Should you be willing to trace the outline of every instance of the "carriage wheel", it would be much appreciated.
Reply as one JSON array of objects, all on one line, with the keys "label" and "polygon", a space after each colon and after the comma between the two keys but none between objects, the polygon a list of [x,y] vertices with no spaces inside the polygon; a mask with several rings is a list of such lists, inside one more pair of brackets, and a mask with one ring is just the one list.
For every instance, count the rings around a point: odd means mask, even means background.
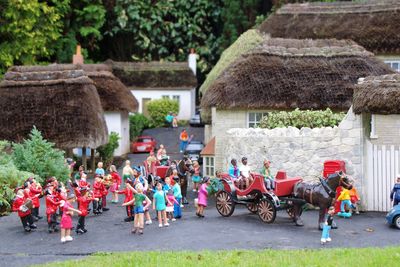
[{"label": "carriage wheel", "polygon": [[[291,219],[294,219],[295,214],[295,210],[293,206],[290,207],[286,209],[286,210],[288,214]],[[299,216],[301,216],[303,210],[304,209],[300,208]]]},{"label": "carriage wheel", "polygon": [[274,205],[271,200],[264,198],[262,200],[261,198],[257,205],[258,209],[258,215],[261,220],[265,223],[273,223],[276,217],[276,209]]},{"label": "carriage wheel", "polygon": [[253,202],[254,203],[250,203],[246,205],[247,208],[251,213],[256,214],[258,210],[257,203]]},{"label": "carriage wheel", "polygon": [[217,193],[216,198],[216,206],[217,210],[222,216],[227,217],[231,216],[233,213],[235,208],[235,204],[232,197],[231,193],[229,193],[225,191],[221,191]]}]

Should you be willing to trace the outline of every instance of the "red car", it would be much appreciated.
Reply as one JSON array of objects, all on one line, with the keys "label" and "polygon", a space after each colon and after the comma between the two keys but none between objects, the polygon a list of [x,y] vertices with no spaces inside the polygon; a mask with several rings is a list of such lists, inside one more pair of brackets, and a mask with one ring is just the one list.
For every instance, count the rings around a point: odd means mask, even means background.
[{"label": "red car", "polygon": [[140,136],[136,138],[136,139],[131,145],[131,152],[134,153],[149,152],[155,149],[156,145],[156,141],[153,137],[149,136]]}]

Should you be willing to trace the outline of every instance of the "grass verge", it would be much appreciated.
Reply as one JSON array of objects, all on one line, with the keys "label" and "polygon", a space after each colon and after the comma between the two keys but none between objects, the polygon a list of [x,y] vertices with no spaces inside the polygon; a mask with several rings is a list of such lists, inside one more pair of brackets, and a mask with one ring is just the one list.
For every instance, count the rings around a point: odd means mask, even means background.
[{"label": "grass verge", "polygon": [[98,253],[81,260],[72,260],[61,262],[47,264],[42,266],[83,266],[87,267],[112,266],[171,266],[176,267],[183,266],[187,267],[192,266],[258,266],[305,266],[309,267],[314,266],[328,267],[347,266],[398,266],[400,263],[400,247],[387,247],[385,248],[361,248],[329,249],[325,248],[313,250],[264,250],[254,251],[250,250],[224,251],[174,252],[161,252],[157,251],[145,252],[102,253]]}]

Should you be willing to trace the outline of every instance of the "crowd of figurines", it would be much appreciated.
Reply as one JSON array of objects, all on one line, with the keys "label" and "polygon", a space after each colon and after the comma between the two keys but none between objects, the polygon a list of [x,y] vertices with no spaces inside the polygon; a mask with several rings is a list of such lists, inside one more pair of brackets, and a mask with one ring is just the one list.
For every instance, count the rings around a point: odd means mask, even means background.
[{"label": "crowd of figurines", "polygon": [[[95,172],[93,184],[88,183],[84,167],[80,166],[78,172],[70,179],[66,185],[58,181],[56,177],[51,177],[46,180],[46,184],[44,188],[33,178],[27,179],[22,187],[16,189],[16,197],[13,202],[12,210],[18,213],[25,231],[30,232],[38,227],[34,223],[43,218],[39,214],[40,198],[45,198],[48,233],[61,232],[61,243],[72,241],[71,230],[75,229],[76,234],[85,234],[87,230],[85,224],[85,218],[91,212],[97,216],[109,210],[107,206],[107,194],[112,193],[111,202],[118,203],[120,194],[125,196],[122,206],[126,207],[126,215],[125,222],[133,222],[132,233],[143,234],[145,225],[151,225],[152,221],[150,213],[151,209],[155,211],[157,216],[159,227],[169,227],[169,221],[173,222],[182,217],[182,196],[178,174],[174,171],[163,180],[157,180],[149,184],[148,180],[142,175],[141,168],[137,166],[132,167],[130,161],[126,161],[121,178],[115,165],[111,165],[107,174],[103,167],[103,163],[99,162]],[[199,194],[196,215],[202,219],[207,202],[209,178],[199,179],[200,168],[197,163],[193,177],[196,182],[194,189]],[[78,222],[74,228],[72,218],[75,212],[78,216]],[[76,201],[77,207],[73,207]],[[92,208],[89,207],[92,201]]]},{"label": "crowd of figurines", "polygon": [[[156,179],[149,184],[148,179],[142,175],[142,169],[138,166],[131,166],[130,161],[126,161],[123,169],[121,178],[115,165],[111,165],[107,173],[103,168],[103,163],[99,161],[94,177],[93,186],[88,181],[83,166],[79,167],[78,171],[65,185],[53,177],[48,178],[44,188],[33,178],[27,179],[23,185],[16,189],[16,196],[13,202],[12,210],[18,213],[25,231],[30,232],[37,227],[35,222],[43,218],[39,214],[40,198],[45,197],[46,215],[49,233],[61,231],[61,243],[72,241],[71,232],[73,228],[72,216],[77,212],[78,220],[75,230],[77,234],[83,234],[87,232],[85,225],[85,218],[91,211],[94,215],[99,215],[108,210],[107,205],[107,195],[111,193],[111,203],[119,203],[119,194],[126,196],[122,204],[126,209],[126,215],[125,222],[133,222],[132,233],[143,234],[144,226],[152,224],[150,213],[151,209],[155,211],[160,228],[170,226],[169,221],[173,222],[182,217],[182,202],[181,181],[172,163],[172,174],[162,179]],[[207,200],[210,193],[210,178],[206,177],[201,178],[199,162],[194,162],[192,179],[193,185],[193,191],[199,193],[194,203],[197,207],[196,214],[199,218],[204,218],[204,209],[207,205]],[[351,217],[351,210],[358,214],[358,207],[360,198],[355,188],[349,189],[342,188],[337,193],[336,202],[341,204],[336,206],[338,216],[345,217]],[[243,157],[239,167],[236,160],[232,159],[228,172],[236,187],[244,189],[251,184],[250,168],[247,164],[247,158]],[[321,240],[322,245],[331,241],[330,230],[335,224],[333,219],[335,214],[335,206],[328,209],[325,217]],[[274,190],[274,178],[271,174],[270,167],[270,161],[264,160],[260,173],[264,176],[265,187],[269,190]],[[400,202],[400,176],[399,174],[390,195],[394,206]],[[152,151],[146,161],[151,164],[154,159],[163,158],[163,154],[156,157]],[[75,162],[68,162],[72,170]],[[76,201],[78,208],[73,208]],[[92,210],[89,206],[92,201]]]}]

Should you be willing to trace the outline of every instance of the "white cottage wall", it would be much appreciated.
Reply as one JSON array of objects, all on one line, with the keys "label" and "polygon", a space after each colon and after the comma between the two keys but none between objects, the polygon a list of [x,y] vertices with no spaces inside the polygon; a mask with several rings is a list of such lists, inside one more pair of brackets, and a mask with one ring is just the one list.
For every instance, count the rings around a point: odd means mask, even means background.
[{"label": "white cottage wall", "polygon": [[179,110],[178,119],[183,120],[188,120],[194,115],[195,107],[195,88],[184,90],[165,90],[167,89],[159,90],[142,90],[134,88],[130,88],[133,95],[135,96],[139,103],[138,111],[143,114],[143,103],[142,98],[148,98],[152,100],[155,99],[160,99],[164,96],[168,96],[171,100],[175,96],[179,96],[179,105],[180,109]]},{"label": "white cottage wall", "polygon": [[109,111],[104,113],[104,115],[106,122],[108,130],[108,133],[114,132],[118,133],[121,138],[119,141],[119,146],[114,153],[114,156],[120,156],[125,154],[129,152],[129,125],[128,112],[111,112]]}]

